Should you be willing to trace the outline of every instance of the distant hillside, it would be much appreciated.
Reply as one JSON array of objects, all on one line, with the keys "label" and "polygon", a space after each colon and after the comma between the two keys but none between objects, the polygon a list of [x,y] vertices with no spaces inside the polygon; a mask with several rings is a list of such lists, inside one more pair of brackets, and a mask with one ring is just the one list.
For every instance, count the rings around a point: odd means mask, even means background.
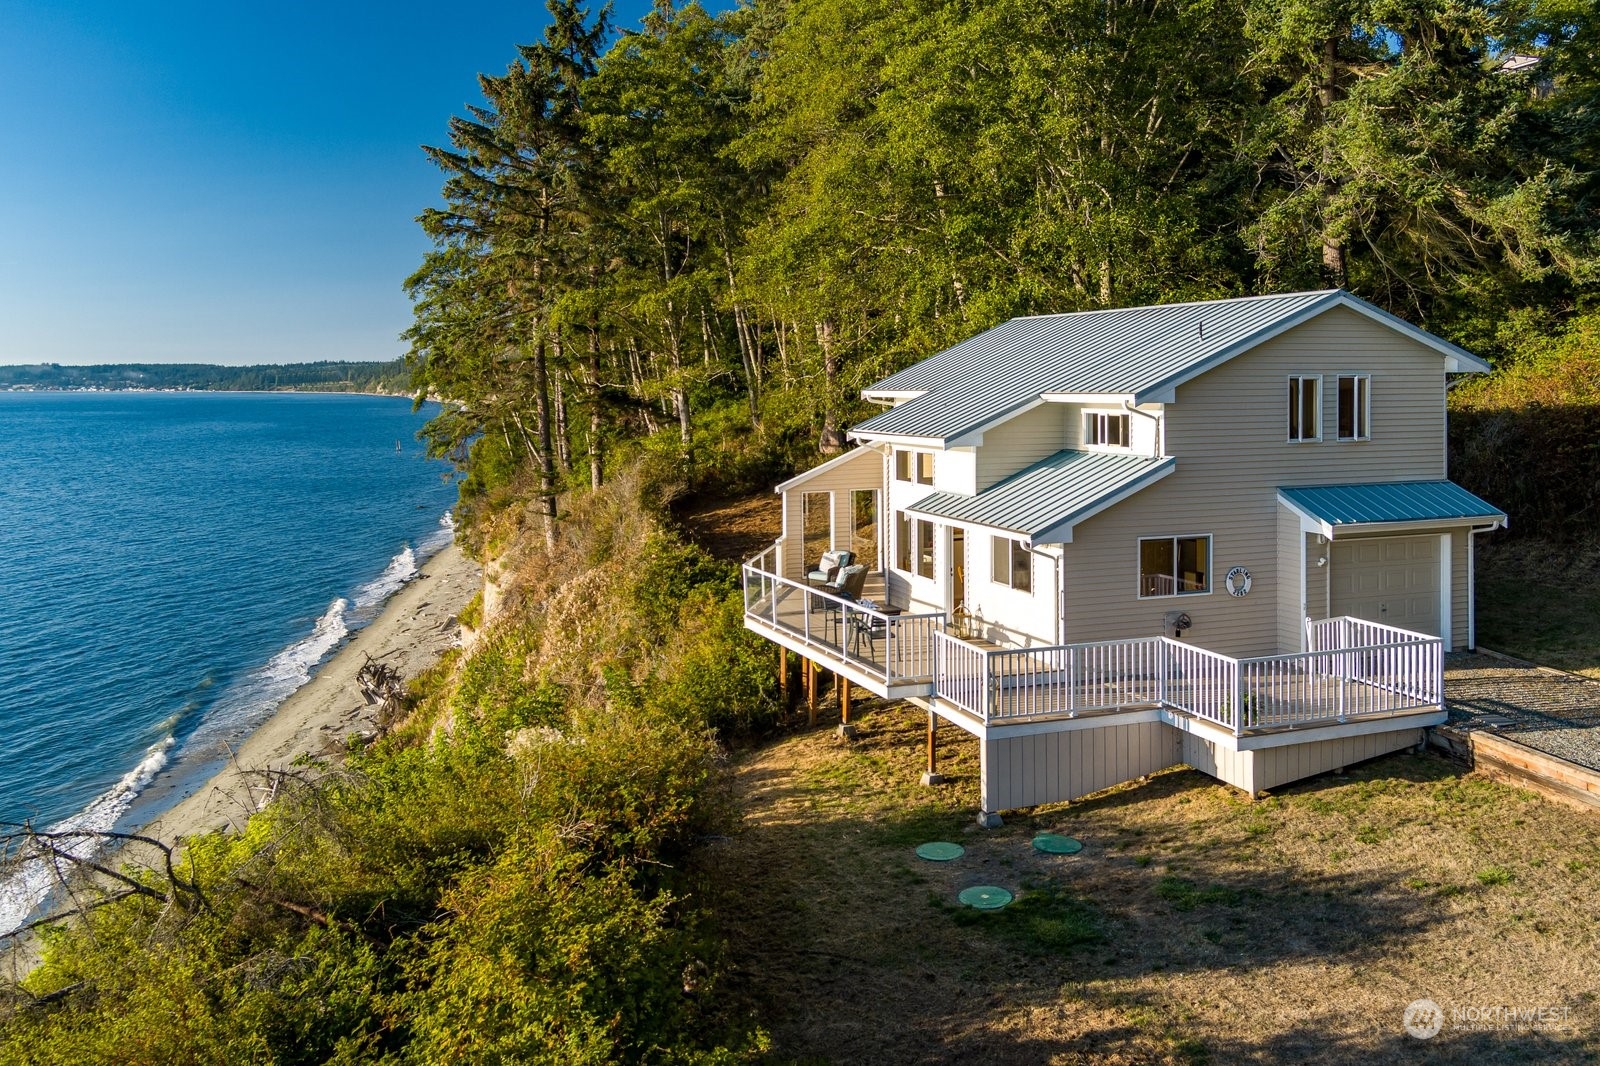
[{"label": "distant hillside", "polygon": [[276,391],[283,390],[372,392],[401,394],[410,393],[410,376],[402,358],[386,362],[331,361],[238,367],[198,364],[119,364],[88,366],[63,366],[58,364],[0,365],[0,389],[48,390],[131,389],[242,391]]}]

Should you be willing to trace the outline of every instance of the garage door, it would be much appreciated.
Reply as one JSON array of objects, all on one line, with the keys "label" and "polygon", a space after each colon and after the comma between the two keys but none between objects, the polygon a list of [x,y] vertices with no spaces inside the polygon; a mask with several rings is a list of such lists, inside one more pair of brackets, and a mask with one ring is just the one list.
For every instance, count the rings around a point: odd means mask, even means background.
[{"label": "garage door", "polygon": [[1349,615],[1436,636],[1440,634],[1440,585],[1439,536],[1420,536],[1363,539],[1333,542],[1331,558],[1331,612],[1334,616]]}]

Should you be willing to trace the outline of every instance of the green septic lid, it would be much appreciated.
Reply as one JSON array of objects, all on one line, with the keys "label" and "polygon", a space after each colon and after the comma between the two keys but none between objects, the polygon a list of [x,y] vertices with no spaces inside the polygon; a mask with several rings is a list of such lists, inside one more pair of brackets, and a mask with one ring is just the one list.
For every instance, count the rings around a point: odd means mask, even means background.
[{"label": "green septic lid", "polygon": [[958,858],[964,854],[964,848],[957,844],[945,842],[932,842],[919,845],[915,850],[917,855],[923,859],[933,861],[949,861]]},{"label": "green septic lid", "polygon": [[1040,852],[1048,854],[1073,854],[1079,852],[1083,846],[1081,842],[1074,838],[1055,834],[1041,834],[1032,839],[1033,847]]},{"label": "green septic lid", "polygon": [[958,898],[961,903],[979,910],[991,910],[1003,908],[1013,900],[1013,894],[1006,889],[994,886],[974,886],[960,892]]}]

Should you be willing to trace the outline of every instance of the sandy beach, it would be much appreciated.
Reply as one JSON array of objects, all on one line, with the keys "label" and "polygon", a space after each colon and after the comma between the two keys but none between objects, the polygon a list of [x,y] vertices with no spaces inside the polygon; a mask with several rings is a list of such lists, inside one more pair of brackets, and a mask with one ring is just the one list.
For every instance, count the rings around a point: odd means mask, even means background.
[{"label": "sandy beach", "polygon": [[264,800],[255,771],[287,768],[301,755],[320,755],[341,749],[350,734],[370,731],[375,727],[376,708],[367,706],[355,679],[368,656],[394,667],[406,681],[428,667],[460,640],[457,616],[481,587],[481,568],[452,544],[424,563],[418,576],[393,595],[378,618],[357,633],[268,719],[235,753],[230,765],[143,828],[143,832],[170,842],[216,829],[238,829]]}]

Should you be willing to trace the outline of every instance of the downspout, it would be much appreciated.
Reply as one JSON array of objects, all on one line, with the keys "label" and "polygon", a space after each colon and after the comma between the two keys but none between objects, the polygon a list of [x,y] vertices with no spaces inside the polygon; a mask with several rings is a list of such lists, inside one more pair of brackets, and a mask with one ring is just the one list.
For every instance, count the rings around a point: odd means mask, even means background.
[{"label": "downspout", "polygon": [[1151,419],[1154,424],[1154,445],[1151,458],[1160,458],[1163,453],[1164,447],[1162,417],[1157,415],[1143,411],[1134,406],[1132,401],[1125,399],[1122,406],[1128,413]]}]

